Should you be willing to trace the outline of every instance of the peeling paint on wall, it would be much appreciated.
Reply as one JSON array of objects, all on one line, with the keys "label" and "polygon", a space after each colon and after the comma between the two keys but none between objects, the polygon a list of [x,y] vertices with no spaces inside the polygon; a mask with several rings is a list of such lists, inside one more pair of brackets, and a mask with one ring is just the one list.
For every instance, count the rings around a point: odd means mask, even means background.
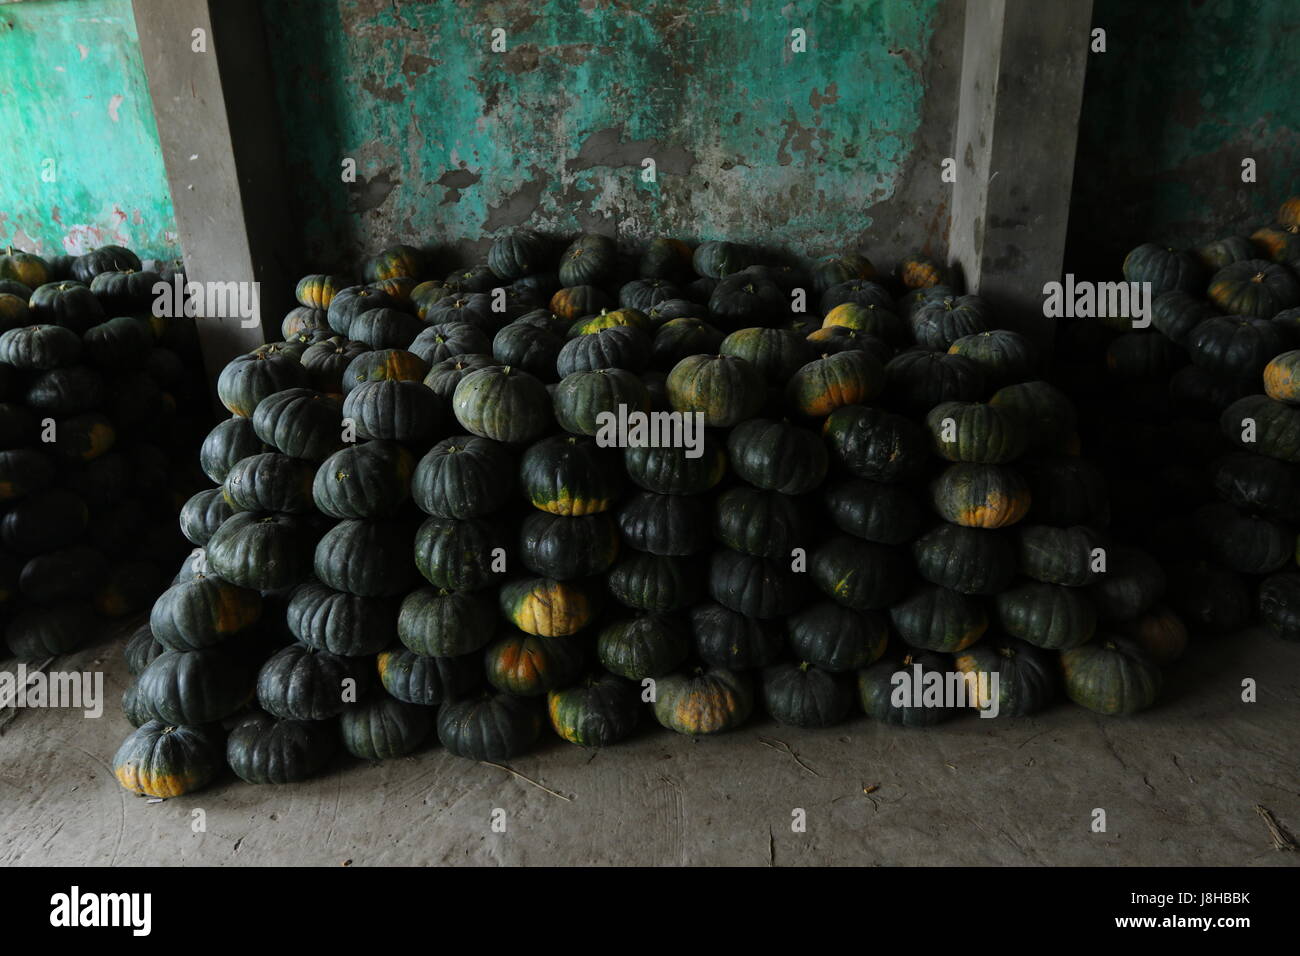
[{"label": "peeling paint on wall", "polygon": [[0,246],[12,245],[47,255],[78,254],[105,242],[129,246],[145,258],[175,258],[180,252],[151,103],[141,60],[130,0],[47,0],[0,7],[0,130],[0,170]]},{"label": "peeling paint on wall", "polygon": [[[896,243],[897,213],[878,222],[919,154],[926,156],[927,208],[906,225],[913,247],[946,236],[947,193],[938,180],[938,161],[950,141],[960,50],[940,46],[935,36],[959,29],[962,4],[953,0],[848,0],[778,4],[729,0],[646,0],[640,4],[502,1],[424,4],[397,0],[267,0],[266,15],[294,198],[303,218],[306,253],[320,263],[343,262],[395,240],[480,247],[485,234],[523,223],[566,234],[586,228],[634,241],[665,233],[695,239],[723,236],[821,254],[857,244]],[[340,182],[343,157],[357,160],[357,183]],[[807,53],[792,53],[789,38],[796,27],[807,33]],[[657,182],[641,181],[643,159],[656,161]],[[491,52],[492,30],[504,29],[505,52]],[[925,234],[932,221],[942,222],[939,236]]]},{"label": "peeling paint on wall", "polygon": [[[1161,5],[1158,17],[1147,6],[1124,0],[1095,0],[1093,23],[1107,30],[1107,53],[1090,55],[1073,188],[1067,266],[1079,271],[1117,272],[1127,250],[1145,240],[1190,246],[1231,234],[1247,234],[1269,221],[1284,198],[1300,190],[1300,90],[1290,69],[1300,58],[1300,22],[1293,0],[1185,0]],[[1241,161],[1248,156],[1257,160],[1257,183],[1241,182]]]}]

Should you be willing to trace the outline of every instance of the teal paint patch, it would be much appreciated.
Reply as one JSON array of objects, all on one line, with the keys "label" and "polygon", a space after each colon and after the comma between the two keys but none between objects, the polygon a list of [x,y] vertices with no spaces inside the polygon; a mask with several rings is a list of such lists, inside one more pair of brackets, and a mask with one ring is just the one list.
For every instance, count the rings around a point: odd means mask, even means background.
[{"label": "teal paint patch", "polygon": [[[1117,272],[1127,250],[1146,240],[1189,246],[1232,234],[1247,234],[1270,222],[1282,200],[1296,191],[1296,170],[1300,165],[1300,85],[1295,84],[1289,67],[1300,58],[1300,30],[1296,29],[1295,4],[1273,0],[1180,0],[1159,5],[1159,10],[1127,0],[1095,0],[1093,23],[1107,30],[1107,52],[1090,56],[1080,129],[1067,261],[1079,269]],[[1242,183],[1242,160],[1249,157],[1257,162],[1257,182]]]},{"label": "teal paint patch", "polygon": [[[941,0],[741,3],[730,0],[647,0],[634,11],[605,2],[378,3],[373,0],[267,0],[267,19],[293,194],[302,216],[307,254],[323,265],[348,263],[359,253],[398,240],[460,245],[524,222],[565,234],[588,228],[638,241],[659,234],[772,243],[813,254],[836,251],[871,224],[871,209],[894,196],[921,126],[925,63]],[[357,160],[358,182],[346,185],[339,176],[344,156]],[[805,31],[807,52],[791,52],[792,30]],[[491,52],[495,29],[504,29],[505,52]],[[655,161],[656,181],[642,181],[642,162]]]},{"label": "teal paint patch", "polygon": [[78,254],[108,242],[128,246],[145,258],[176,258],[179,254],[175,222],[130,0],[48,0],[0,6],[0,130],[0,170],[0,245],[12,245],[47,255]]}]

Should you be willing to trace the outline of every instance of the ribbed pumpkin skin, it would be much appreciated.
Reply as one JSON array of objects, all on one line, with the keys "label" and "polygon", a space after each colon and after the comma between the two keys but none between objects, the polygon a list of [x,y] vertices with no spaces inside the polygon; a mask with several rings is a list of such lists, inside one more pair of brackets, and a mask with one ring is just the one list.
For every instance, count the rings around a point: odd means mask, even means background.
[{"label": "ribbed pumpkin skin", "polygon": [[957,339],[948,348],[949,353],[967,358],[979,367],[988,383],[995,387],[1028,381],[1035,378],[1039,365],[1038,348],[1026,337],[1012,330],[996,329],[971,334]]},{"label": "ribbed pumpkin skin", "polygon": [[727,463],[724,442],[714,433],[706,431],[698,457],[688,457],[687,449],[671,447],[629,447],[623,451],[623,463],[627,476],[637,485],[647,491],[663,494],[687,495],[704,493],[719,483],[725,475]]},{"label": "ribbed pumpkin skin", "polygon": [[640,714],[640,700],[636,686],[612,674],[599,674],[565,688],[548,692],[547,708],[552,727],[562,739],[581,746],[592,747],[608,746],[627,738],[636,727]]},{"label": "ribbed pumpkin skin", "polygon": [[215,722],[235,712],[248,702],[252,689],[251,677],[241,663],[224,648],[212,647],[189,651],[166,650],[153,660],[138,677],[138,691],[144,708],[155,718],[169,724],[200,725]]},{"label": "ribbed pumpkin skin", "polygon": [[1098,575],[1097,580],[1089,586],[1088,597],[1102,619],[1110,621],[1125,621],[1132,620],[1155,604],[1165,593],[1166,579],[1163,567],[1149,555],[1132,547],[1116,546],[1108,551],[1107,573]]},{"label": "ribbed pumpkin skin", "polygon": [[149,627],[146,622],[135,630],[127,643],[123,653],[127,666],[128,671],[133,677],[139,675],[151,661],[166,649],[155,640]]},{"label": "ribbed pumpkin skin", "polygon": [[727,440],[728,457],[734,472],[742,479],[757,487],[790,495],[806,493],[819,486],[826,475],[828,458],[824,444],[815,433],[790,424],[763,419],[754,419],[735,426]]},{"label": "ribbed pumpkin skin", "polygon": [[235,586],[212,575],[199,575],[189,580],[173,585],[156,599],[150,614],[150,628],[155,639],[168,650],[185,651],[217,644],[254,625],[261,618],[262,597],[255,591]]},{"label": "ribbed pumpkin skin", "polygon": [[338,399],[306,388],[295,388],[278,392],[260,402],[252,416],[254,434],[262,441],[289,456],[319,463],[342,446],[342,421],[345,411]]},{"label": "ribbed pumpkin skin", "polygon": [[1027,448],[1028,436],[1019,413],[1002,406],[978,403],[946,402],[934,407],[925,418],[936,453],[949,461],[994,464],[1009,462],[1021,457]]},{"label": "ribbed pumpkin skin", "polygon": [[226,761],[237,776],[250,784],[288,784],[310,779],[323,769],[335,751],[337,742],[336,730],[332,723],[311,721],[279,720],[266,714],[254,713],[242,718],[226,739]]},{"label": "ribbed pumpkin skin", "polygon": [[[1252,395],[1238,400],[1226,408],[1220,417],[1221,432],[1230,442],[1244,450],[1293,464],[1300,463],[1300,410],[1262,395]],[[1245,441],[1248,423],[1253,423],[1253,441]]]},{"label": "ribbed pumpkin skin", "polygon": [[489,250],[487,264],[497,278],[510,281],[538,272],[545,259],[546,243],[541,235],[531,229],[517,228],[494,240]]},{"label": "ribbed pumpkin skin", "polygon": [[489,367],[468,374],[456,387],[452,402],[456,418],[464,429],[477,436],[507,443],[518,444],[534,441],[546,431],[552,421],[550,398],[544,385],[536,377],[516,369]]},{"label": "ribbed pumpkin skin", "polygon": [[895,347],[911,344],[913,340],[911,330],[906,320],[896,314],[887,307],[850,302],[846,302],[836,306],[826,313],[822,325],[823,330],[839,327],[873,336]]},{"label": "ribbed pumpkin skin", "polygon": [[329,587],[361,596],[372,597],[397,596],[407,592],[413,583],[414,573],[410,560],[412,537],[410,525],[399,519],[344,519],[323,535],[315,549],[314,570],[317,578]]},{"label": "ribbed pumpkin skin", "polygon": [[1028,485],[1020,474],[1009,466],[965,463],[950,465],[933,484],[931,497],[936,510],[946,521],[963,526],[988,529],[1005,527],[1020,521],[1028,512],[1031,501]]},{"label": "ribbed pumpkin skin", "polygon": [[1187,341],[1186,348],[1194,364],[1217,375],[1227,378],[1254,378],[1264,372],[1271,359],[1287,347],[1288,342],[1283,330],[1264,318],[1250,318],[1243,316],[1220,316],[1204,320],[1195,327]]},{"label": "ribbed pumpkin skin", "polygon": [[436,706],[480,687],[483,679],[482,664],[477,653],[455,657],[430,657],[417,654],[403,647],[380,652],[376,660],[381,683],[388,694],[401,701],[425,707]]},{"label": "ribbed pumpkin skin", "polygon": [[295,288],[295,297],[302,306],[315,309],[327,309],[336,293],[347,286],[347,281],[344,277],[324,274],[311,274],[299,280]]},{"label": "ribbed pumpkin skin", "polygon": [[1131,714],[1151,707],[1158,694],[1163,679],[1159,669],[1136,643],[1127,638],[1106,635],[1091,643],[1064,651],[1060,657],[1066,692],[1072,701],[1096,712],[1107,715]]},{"label": "ribbed pumpkin skin", "polygon": [[488,518],[458,519],[431,517],[418,527],[415,538],[415,564],[418,571],[435,587],[456,590],[476,590],[497,582],[498,573],[493,567],[495,550],[506,548],[508,544],[503,531],[495,520]]},{"label": "ribbed pumpkin skin", "polygon": [[943,587],[926,584],[918,588],[890,608],[890,618],[895,629],[904,642],[913,647],[936,652],[953,652],[965,649],[979,639],[988,628],[988,615],[982,602],[977,599]]},{"label": "ribbed pumpkin skin", "polygon": [[918,344],[924,348],[947,352],[956,341],[968,336],[988,331],[991,327],[991,319],[987,305],[977,295],[947,296],[926,301],[911,316],[914,335]]},{"label": "ribbed pumpkin skin", "polygon": [[397,636],[406,647],[417,654],[432,657],[458,657],[481,649],[494,639],[497,627],[497,610],[491,595],[425,587],[411,592],[402,601],[396,627]]},{"label": "ribbed pumpkin skin", "polygon": [[581,673],[585,663],[584,643],[574,637],[541,637],[516,631],[501,637],[487,647],[484,653],[484,664],[488,682],[498,690],[523,697],[535,697],[571,683]]},{"label": "ribbed pumpkin skin", "polygon": [[368,662],[336,655],[298,643],[282,648],[263,664],[256,681],[257,700],[260,707],[269,714],[283,719],[306,720],[323,720],[341,713],[351,705],[345,698],[345,681],[352,680],[356,699],[360,700],[369,684]]},{"label": "ribbed pumpkin skin", "polygon": [[1019,411],[1028,432],[1028,447],[1031,452],[1046,454],[1058,454],[1065,451],[1077,428],[1076,414],[1072,400],[1057,388],[1042,380],[1002,387],[988,400],[991,405],[1011,408]]},{"label": "ribbed pumpkin skin", "polygon": [[612,565],[619,551],[619,533],[613,518],[606,513],[569,518],[535,510],[525,517],[519,527],[519,551],[521,563],[535,574],[558,579],[580,578],[602,573]]},{"label": "ribbed pumpkin skin", "polygon": [[930,441],[923,428],[903,416],[864,406],[845,406],[832,413],[826,420],[824,433],[834,456],[855,476],[886,483],[906,480],[915,477],[926,468],[930,454]]},{"label": "ribbed pumpkin skin", "polygon": [[[520,323],[511,323],[497,332],[491,343],[489,350],[497,364],[521,369],[545,382],[553,382],[556,378],[557,360],[561,353],[563,343],[560,337],[546,329]],[[466,349],[466,351],[482,351],[482,349]],[[439,360],[447,356],[438,356]]]},{"label": "ribbed pumpkin skin", "polygon": [[504,616],[523,632],[544,637],[559,637],[574,634],[588,624],[597,610],[594,598],[583,585],[544,578],[526,578],[505,583],[499,591],[499,605]]},{"label": "ribbed pumpkin skin", "polygon": [[1082,590],[1038,582],[1025,582],[996,595],[995,604],[999,624],[1006,633],[1048,650],[1063,650],[1078,646],[1092,639],[1097,627],[1097,611]]},{"label": "ribbed pumpkin skin", "polygon": [[311,492],[312,501],[319,511],[335,519],[384,517],[394,514],[409,497],[414,458],[408,450],[397,443],[373,441],[339,450],[324,461],[314,473]]},{"label": "ribbed pumpkin skin", "polygon": [[188,499],[182,507],[179,518],[181,531],[190,542],[199,547],[203,547],[224,520],[232,515],[234,511],[224,498],[220,487],[199,492]]},{"label": "ribbed pumpkin skin", "polygon": [[424,327],[420,320],[410,313],[394,307],[372,308],[355,316],[350,321],[347,334],[350,339],[362,342],[374,349],[407,349]]},{"label": "ribbed pumpkin skin", "polygon": [[490,440],[469,435],[456,435],[439,441],[419,462],[412,477],[411,494],[416,505],[427,514],[440,517],[463,518],[482,516],[496,511],[505,505],[514,487],[515,461],[508,447]]},{"label": "ribbed pumpkin skin", "polygon": [[724,355],[691,355],[678,362],[668,374],[667,383],[668,398],[673,409],[685,413],[701,413],[705,427],[729,427],[754,416],[763,405],[765,394],[763,381],[758,371],[745,359]]},{"label": "ribbed pumpkin skin", "polygon": [[912,553],[919,573],[926,581],[969,595],[993,595],[1007,588],[1015,577],[1017,568],[1017,554],[1014,541],[1001,532],[940,523],[912,543]]},{"label": "ribbed pumpkin skin", "polygon": [[39,284],[33,291],[28,303],[31,316],[34,321],[64,327],[79,335],[105,320],[106,316],[103,307],[95,296],[86,286],[74,281]]},{"label": "ribbed pumpkin skin", "polygon": [[1204,273],[1200,263],[1192,253],[1161,246],[1154,243],[1145,243],[1132,250],[1124,260],[1122,272],[1125,280],[1129,282],[1150,282],[1152,296],[1171,290],[1199,293],[1204,281]]},{"label": "ribbed pumpkin skin", "polygon": [[368,701],[347,709],[342,713],[339,723],[342,742],[349,753],[361,759],[380,760],[397,758],[414,751],[427,736],[433,725],[433,709],[398,700],[386,694],[378,694]]},{"label": "ribbed pumpkin skin", "polygon": [[563,287],[602,283],[613,273],[617,253],[613,240],[606,236],[595,234],[583,234],[576,239],[562,252],[559,269],[559,281]]},{"label": "ribbed pumpkin skin", "polygon": [[1273,574],[1261,583],[1258,594],[1258,611],[1263,623],[1286,641],[1300,641],[1300,574],[1293,572]]},{"label": "ribbed pumpkin skin", "polygon": [[774,560],[790,560],[795,547],[808,548],[811,544],[806,510],[799,499],[781,493],[738,485],[719,495],[714,510],[714,532],[719,541],[733,550]]},{"label": "ribbed pumpkin skin", "polygon": [[1264,390],[1269,398],[1291,405],[1300,405],[1300,349],[1277,354],[1268,361],[1263,371]]},{"label": "ribbed pumpkin skin", "polygon": [[853,278],[833,285],[822,291],[819,303],[822,314],[826,315],[842,304],[851,303],[885,309],[892,309],[894,302],[887,289],[879,283],[867,279]]},{"label": "ribbed pumpkin skin", "polygon": [[236,463],[228,472],[222,486],[223,497],[234,511],[268,511],[303,514],[312,512],[314,508],[311,489],[315,469],[311,463],[275,452],[269,452],[248,457]]},{"label": "ribbed pumpkin skin", "polygon": [[297,640],[316,649],[342,656],[365,656],[376,653],[391,643],[396,632],[397,604],[394,600],[364,597],[336,590],[314,579],[299,585],[290,594],[286,614],[287,626]]},{"label": "ribbed pumpkin skin", "polygon": [[617,457],[610,451],[599,447],[594,440],[586,437],[554,435],[533,444],[524,451],[519,464],[519,482],[525,497],[535,508],[553,514],[568,516],[582,516],[609,510],[622,490],[622,482]]},{"label": "ribbed pumpkin skin", "polygon": [[638,376],[623,369],[605,368],[596,370],[574,372],[567,376],[556,386],[552,396],[556,422],[564,430],[573,434],[594,436],[602,431],[601,417],[604,412],[618,417],[620,407],[625,407],[629,413],[650,411],[650,396],[644,384]]},{"label": "ribbed pumpkin skin", "polygon": [[1217,310],[1198,295],[1178,290],[1170,290],[1155,296],[1152,302],[1152,326],[1176,344],[1185,345],[1196,327],[1202,322],[1218,315]]},{"label": "ribbed pumpkin skin", "polygon": [[119,748],[113,760],[113,774],[123,787],[136,793],[164,799],[183,795],[203,787],[216,775],[220,765],[220,752],[217,744],[203,729],[186,726],[170,726],[152,719],[132,733]]},{"label": "ribbed pumpkin skin", "polygon": [[915,679],[914,667],[920,666],[922,676],[936,671],[941,679],[950,669],[949,658],[945,655],[921,651],[908,652],[901,660],[884,659],[858,672],[858,686],[859,700],[865,713],[870,717],[888,725],[908,727],[929,727],[955,716],[955,708],[943,706],[936,707],[912,704],[909,694],[907,702],[896,705],[893,699],[895,691],[894,674],[904,671],[910,679]]},{"label": "ribbed pumpkin skin", "polygon": [[808,567],[809,575],[820,590],[838,603],[860,610],[884,608],[900,598],[909,585],[910,575],[906,558],[894,548],[846,535],[836,535],[811,554]]},{"label": "ribbed pumpkin skin", "polygon": [[219,576],[237,585],[262,591],[283,589],[297,584],[309,575],[317,534],[302,516],[267,514],[256,512],[239,512],[228,518],[212,536],[207,545],[207,559],[213,571]]},{"label": "ribbed pumpkin skin", "polygon": [[998,716],[1026,716],[1042,710],[1056,695],[1060,681],[1058,663],[1054,656],[1024,641],[1004,637],[984,641],[956,654],[954,658],[955,669],[969,676],[966,688],[970,705],[982,711],[994,705],[991,675],[997,673],[998,681],[996,706]]},{"label": "ribbed pumpkin skin", "polygon": [[626,550],[608,574],[608,589],[618,602],[627,607],[650,612],[666,612],[684,608],[699,599],[703,589],[700,563],[687,557],[665,556]]},{"label": "ribbed pumpkin skin", "polygon": [[661,495],[649,492],[642,492],[630,497],[619,509],[618,528],[624,542],[633,549],[663,556],[686,556],[706,549],[711,542],[709,527],[712,516],[704,500],[695,496]]},{"label": "ribbed pumpkin skin", "polygon": [[713,553],[710,560],[708,583],[710,594],[715,601],[745,616],[760,619],[778,618],[791,613],[799,606],[806,590],[801,576],[791,571],[789,561],[779,562],[740,553],[723,547]]},{"label": "ribbed pumpkin skin", "polygon": [[1207,293],[1210,300],[1226,312],[1235,315],[1253,316],[1262,319],[1269,319],[1280,311],[1300,305],[1300,283],[1287,267],[1261,260],[1254,259],[1234,263],[1218,271],[1212,278]]},{"label": "ribbed pumpkin skin", "polygon": [[359,386],[376,381],[421,381],[429,373],[431,364],[420,356],[407,349],[387,348],[364,351],[356,355],[348,364],[341,379],[341,391],[346,395]]},{"label": "ribbed pumpkin skin", "polygon": [[699,317],[685,316],[667,320],[656,330],[651,351],[652,364],[656,369],[670,370],[679,362],[692,355],[716,353],[724,337],[722,332]]},{"label": "ribbed pumpkin skin", "polygon": [[10,653],[19,660],[34,661],[71,652],[97,637],[99,624],[92,606],[88,603],[78,603],[49,607],[29,606],[15,614],[8,622],[4,634]]},{"label": "ribbed pumpkin skin", "polygon": [[761,689],[766,710],[779,724],[804,728],[825,728],[841,722],[846,718],[853,704],[852,681],[847,676],[823,670],[806,662],[801,663],[785,662],[769,666],[762,673]]},{"label": "ribbed pumpkin skin", "polygon": [[804,365],[792,376],[787,387],[787,398],[791,405],[802,414],[811,417],[824,417],[840,407],[865,403],[875,397],[883,389],[884,376],[883,367],[877,359],[866,351],[852,350],[822,357]]},{"label": "ribbed pumpkin skin", "polygon": [[783,651],[784,636],[778,620],[760,620],[747,617],[718,603],[706,602],[692,607],[689,614],[696,654],[709,666],[736,671],[762,667],[778,658]]},{"label": "ribbed pumpkin skin", "polygon": [[657,680],[654,714],[661,725],[678,733],[690,736],[704,736],[735,729],[747,720],[753,708],[753,689],[747,675],[718,668],[697,668],[693,671],[665,676]]},{"label": "ribbed pumpkin skin", "polygon": [[701,243],[696,249],[692,258],[692,264],[696,273],[701,276],[718,279],[742,270],[753,263],[752,253],[745,247],[737,243],[717,240],[710,240]]},{"label": "ribbed pumpkin skin", "polygon": [[1095,560],[1105,554],[1104,541],[1090,528],[1078,526],[1065,528],[1046,525],[1021,525],[1017,527],[1019,568],[1024,575],[1042,582],[1077,587],[1092,583],[1097,577]]},{"label": "ribbed pumpkin skin", "polygon": [[652,344],[647,333],[635,326],[617,326],[573,338],[564,344],[553,358],[552,371],[562,377],[581,371],[588,371],[606,368],[618,368],[638,372],[643,371],[650,363]]},{"label": "ribbed pumpkin skin", "polygon": [[788,618],[786,625],[790,648],[797,660],[809,662],[826,671],[845,672],[868,666],[880,658],[886,650],[889,630],[887,618],[881,613],[855,610],[832,601],[819,601],[803,608]]},{"label": "ribbed pumpkin skin", "polygon": [[1066,526],[1081,524],[1103,526],[1109,523],[1110,511],[1106,481],[1097,466],[1083,459],[1067,457],[1049,457],[1021,462],[1017,466],[1029,483],[1031,494],[1031,505],[1027,519],[1039,523]]},{"label": "ribbed pumpkin skin", "polygon": [[205,474],[214,482],[221,483],[231,467],[239,460],[268,450],[266,445],[257,437],[250,418],[237,416],[217,424],[209,433],[202,443],[199,455],[200,465]]},{"label": "ribbed pumpkin skin", "polygon": [[25,370],[45,370],[72,365],[80,358],[82,350],[81,338],[74,332],[61,326],[45,324],[35,324],[17,328],[12,328],[0,334],[0,362]]},{"label": "ribbed pumpkin skin", "polygon": [[719,357],[737,358],[747,362],[768,385],[783,386],[801,368],[816,357],[803,334],[790,329],[757,327],[737,330],[726,336],[719,348]]},{"label": "ribbed pumpkin skin", "polygon": [[1294,528],[1263,517],[1242,514],[1226,502],[1214,502],[1197,509],[1192,516],[1192,521],[1205,543],[1208,553],[1219,563],[1230,569],[1244,574],[1261,575],[1272,573],[1294,559],[1296,552],[1296,534]]},{"label": "ribbed pumpkin skin", "polygon": [[[1164,666],[1175,662],[1184,654],[1189,641],[1189,634],[1181,618],[1170,608],[1157,605],[1138,618],[1122,625],[1122,632],[1140,646],[1156,665]],[[1261,607],[1263,593],[1267,580],[1261,587]]]},{"label": "ribbed pumpkin skin", "polygon": [[437,728],[439,740],[448,751],[458,756],[480,761],[503,761],[527,752],[534,745],[540,733],[542,720],[536,702],[502,693],[446,702],[438,711]]},{"label": "ribbed pumpkin skin", "polygon": [[[252,354],[238,357],[224,367],[218,378],[217,389],[220,400],[232,414],[243,417],[250,417],[263,399],[287,389],[301,388],[307,384],[307,373],[297,359],[280,353],[267,353],[262,355]],[[4,349],[0,346],[0,359],[4,354]]]},{"label": "ribbed pumpkin skin", "polygon": [[8,589],[16,576],[18,591],[27,599],[38,604],[49,605],[92,598],[100,584],[110,579],[107,558],[97,549],[84,545],[73,546],[30,558],[15,575],[6,567],[4,588]]},{"label": "ribbed pumpkin skin", "polygon": [[913,414],[921,415],[941,402],[950,401],[974,402],[979,400],[987,390],[984,375],[977,364],[962,355],[916,349],[900,352],[885,365],[885,388],[882,399]]},{"label": "ribbed pumpkin skin", "polygon": [[689,652],[688,633],[683,620],[670,615],[654,613],[615,622],[602,629],[596,642],[596,653],[601,665],[608,671],[627,679],[638,681],[648,678],[658,678],[670,673],[684,661]]},{"label": "ribbed pumpkin skin", "polygon": [[441,425],[444,415],[441,403],[436,395],[422,384],[412,381],[369,381],[351,390],[344,399],[342,409],[343,418],[354,421],[356,434],[359,438],[389,440],[419,444],[431,439]]},{"label": "ribbed pumpkin skin", "polygon": [[[416,356],[425,363],[424,371],[418,376],[402,376],[421,380],[432,365],[454,356],[468,354],[488,354],[494,352],[493,341],[480,329],[462,321],[422,327],[407,348],[408,353]],[[497,333],[498,339],[506,329]]]},{"label": "ribbed pumpkin skin", "polygon": [[384,291],[369,286],[349,286],[334,293],[327,308],[327,320],[330,327],[334,332],[350,339],[349,329],[354,318],[364,312],[376,308],[397,308],[401,306],[396,299]]}]

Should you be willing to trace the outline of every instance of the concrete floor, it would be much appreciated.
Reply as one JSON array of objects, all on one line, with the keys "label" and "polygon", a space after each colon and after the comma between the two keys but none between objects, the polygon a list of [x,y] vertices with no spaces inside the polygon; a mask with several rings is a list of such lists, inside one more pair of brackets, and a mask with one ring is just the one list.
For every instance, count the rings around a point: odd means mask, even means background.
[{"label": "concrete floor", "polygon": [[[126,792],[113,780],[108,762],[130,727],[115,706],[127,679],[118,644],[101,645],[65,659],[59,669],[105,668],[109,706],[100,720],[67,711],[21,710],[0,737],[0,865],[261,865],[582,864],[889,865],[894,864],[1297,865],[1300,854],[1275,851],[1256,804],[1269,808],[1283,827],[1300,836],[1300,646],[1250,631],[1232,639],[1201,642],[1169,676],[1162,705],[1133,719],[1103,718],[1064,704],[1037,718],[1001,721],[966,718],[931,731],[883,728],[861,717],[827,732],[799,732],[763,720],[722,738],[694,742],[656,729],[616,748],[594,753],[555,740],[511,766],[567,798],[557,797],[493,767],[456,759],[432,745],[410,758],[370,765],[343,756],[322,779],[284,788],[251,787],[230,776],[200,793],[156,804]],[[1259,682],[1258,703],[1240,702],[1240,681],[1249,675]],[[1092,810],[1106,809],[1107,833],[1091,833]],[[806,810],[806,833],[791,832],[793,809]],[[206,833],[191,831],[196,807],[206,812]],[[491,829],[493,809],[505,810],[506,832]],[[783,741],[812,771],[806,770],[775,741]]]}]

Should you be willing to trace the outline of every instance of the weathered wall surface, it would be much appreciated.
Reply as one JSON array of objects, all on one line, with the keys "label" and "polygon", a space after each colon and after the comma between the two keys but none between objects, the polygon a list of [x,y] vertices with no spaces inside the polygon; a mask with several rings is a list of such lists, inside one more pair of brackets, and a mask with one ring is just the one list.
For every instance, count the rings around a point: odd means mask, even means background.
[{"label": "weathered wall surface", "polygon": [[[1188,245],[1235,233],[1248,233],[1269,221],[1280,201],[1300,188],[1300,85],[1295,80],[1295,64],[1300,62],[1300,7],[1292,0],[1186,0],[1154,6],[1125,0],[1095,0],[1093,24],[1107,29],[1108,52],[1090,56],[1077,157],[1067,265],[1116,273],[1127,250],[1145,239]],[[1241,160],[1252,156],[1258,164],[1258,181],[1252,185],[1241,182]]]},{"label": "weathered wall surface", "polygon": [[[306,253],[321,265],[346,262],[395,240],[478,246],[496,231],[525,222],[554,232],[599,231],[633,241],[659,234],[761,241],[816,255],[859,245],[886,262],[915,247],[943,248],[948,218],[948,188],[939,180],[939,162],[951,152],[963,9],[961,0],[799,0],[785,4],[723,0],[651,0],[633,5],[603,0],[414,3],[403,0],[268,0],[266,6],[293,197],[305,226]],[[344,156],[357,159],[357,183],[340,182]],[[657,183],[642,182],[640,165],[647,156],[657,163]],[[806,30],[807,53],[791,52],[791,30]],[[492,30],[504,29],[505,52],[491,51]]]},{"label": "weathered wall surface", "polygon": [[[78,254],[105,242],[127,245],[146,258],[173,258],[179,255],[172,211],[151,103],[140,58],[130,0],[43,0],[0,6],[0,171],[0,246],[10,245],[47,255]],[[52,160],[53,182],[41,178]]]}]

